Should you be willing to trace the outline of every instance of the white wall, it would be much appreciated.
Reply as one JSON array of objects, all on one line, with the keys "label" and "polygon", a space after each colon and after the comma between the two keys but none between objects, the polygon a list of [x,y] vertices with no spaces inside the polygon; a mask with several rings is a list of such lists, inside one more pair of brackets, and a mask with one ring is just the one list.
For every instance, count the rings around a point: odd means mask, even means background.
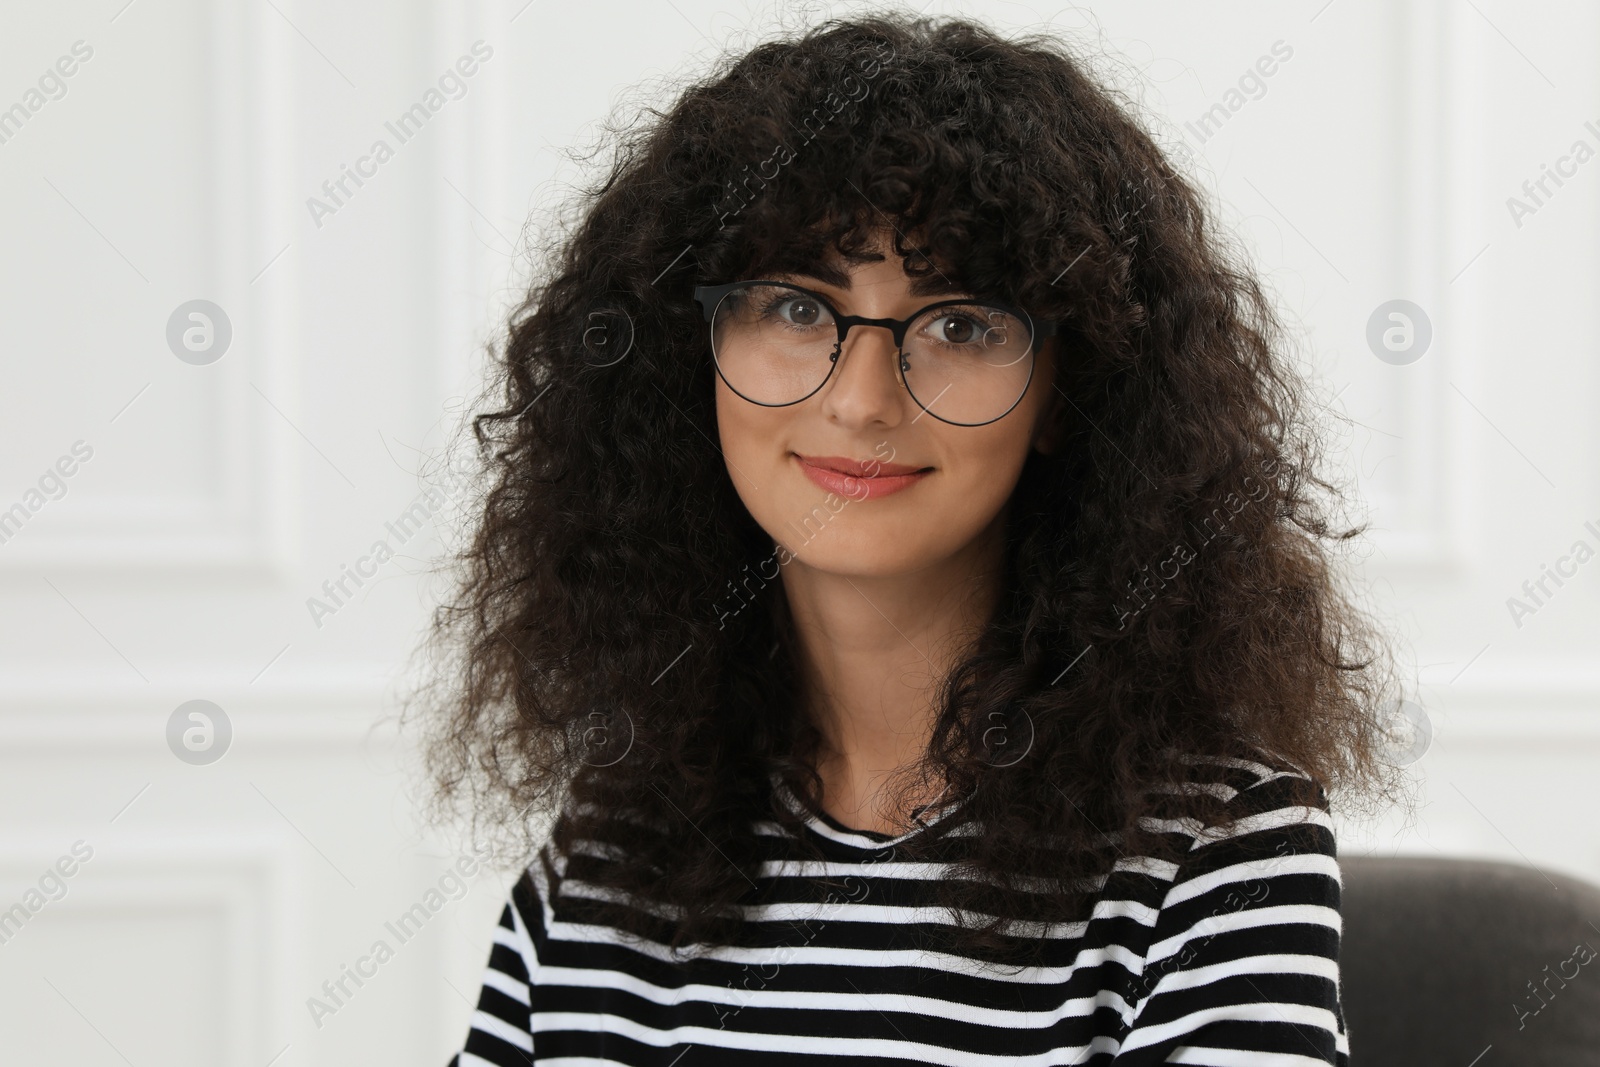
[{"label": "white wall", "polygon": [[[14,105],[79,40],[93,52],[0,148],[0,510],[19,502],[79,440],[93,453],[0,549],[0,909],[22,901],[60,856],[73,875],[0,949],[0,1040],[8,1061],[297,1067],[352,1062],[439,1065],[459,1042],[509,871],[488,870],[403,944],[385,927],[438,883],[465,847],[418,830],[403,753],[385,719],[429,605],[421,573],[437,544],[433,525],[400,542],[387,528],[422,491],[416,476],[474,390],[478,351],[507,305],[530,211],[554,206],[578,172],[557,150],[587,141],[623,90],[687,69],[722,41],[760,34],[771,8],[695,1],[563,6],[547,0],[421,4],[115,0],[44,6],[11,0],[0,13],[0,109]],[[1587,162],[1518,224],[1506,201],[1581,140],[1600,150],[1600,10],[1579,4],[1313,2],[1296,4],[1096,3],[1083,8],[934,4],[1011,24],[1051,24],[1120,56],[1114,71],[1208,184],[1295,322],[1334,412],[1333,439],[1359,484],[1377,532],[1358,579],[1374,607],[1402,631],[1434,740],[1417,764],[1426,800],[1412,819],[1348,828],[1344,849],[1494,855],[1600,880],[1600,830],[1589,816],[1600,763],[1600,562],[1587,563],[1519,626],[1506,602],[1580,539],[1600,549],[1596,448],[1597,162]],[[306,202],[375,140],[479,39],[494,51],[453,99],[331,215],[315,220]],[[1380,361],[1364,337],[1374,308],[1399,297],[1422,306],[1434,329],[1430,349],[1406,366]],[[174,709],[199,698],[222,707],[233,729],[225,757],[206,766],[181,762],[166,740]],[[204,366],[179,360],[165,338],[175,308],[198,298],[222,307],[233,332],[224,356]],[[305,601],[382,537],[401,550],[355,598],[316,626]],[[306,1001],[381,938],[397,951],[336,1013],[314,1021]],[[1187,129],[1280,40],[1293,54],[1204,141]]]}]

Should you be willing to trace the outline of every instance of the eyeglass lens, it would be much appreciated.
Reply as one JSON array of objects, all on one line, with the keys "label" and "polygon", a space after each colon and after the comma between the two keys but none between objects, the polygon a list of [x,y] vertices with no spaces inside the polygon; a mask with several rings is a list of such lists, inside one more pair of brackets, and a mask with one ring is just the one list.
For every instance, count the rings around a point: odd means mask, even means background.
[{"label": "eyeglass lens", "polygon": [[[1025,391],[1031,374],[1032,338],[1028,321],[1009,311],[981,303],[946,304],[925,310],[907,327],[900,355],[905,383],[917,403],[941,420],[962,425],[977,425],[992,421],[1011,411]],[[718,305],[712,323],[713,356],[727,385],[747,400],[773,407],[796,403],[814,393],[829,376],[839,345],[838,324],[829,305],[804,291],[779,284],[756,284],[732,289]]]}]

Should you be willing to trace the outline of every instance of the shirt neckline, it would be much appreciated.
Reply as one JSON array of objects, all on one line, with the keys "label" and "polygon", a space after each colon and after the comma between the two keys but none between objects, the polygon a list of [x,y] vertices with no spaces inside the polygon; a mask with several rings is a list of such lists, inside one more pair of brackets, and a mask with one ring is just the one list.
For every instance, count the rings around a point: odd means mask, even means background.
[{"label": "shirt neckline", "polygon": [[912,818],[919,825],[899,835],[889,835],[876,831],[847,827],[825,811],[814,811],[805,805],[777,774],[771,777],[775,794],[788,809],[801,817],[805,825],[812,833],[829,841],[867,851],[877,851],[903,843],[965,807],[965,797],[941,801],[943,797],[913,810]]}]

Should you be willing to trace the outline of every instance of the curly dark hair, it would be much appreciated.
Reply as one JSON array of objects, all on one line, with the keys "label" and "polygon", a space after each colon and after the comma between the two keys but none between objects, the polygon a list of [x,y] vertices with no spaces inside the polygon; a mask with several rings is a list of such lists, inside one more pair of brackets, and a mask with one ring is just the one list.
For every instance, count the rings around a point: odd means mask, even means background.
[{"label": "curly dark hair", "polygon": [[[489,409],[472,417],[482,512],[452,560],[454,598],[436,612],[427,645],[444,656],[421,696],[432,803],[513,840],[530,859],[544,839],[526,813],[547,812],[568,872],[652,907],[614,911],[616,926],[681,948],[732,941],[744,906],[760,899],[753,821],[797,822],[773,794],[775,779],[819,807],[818,731],[806,714],[782,582],[768,580],[774,543],[745,510],[718,451],[708,331],[692,286],[808,269],[831,251],[857,258],[873,234],[889,233],[909,275],[940,269],[968,288],[1061,322],[1054,386],[1066,400],[1064,435],[1053,455],[1030,454],[1011,499],[1006,536],[1008,579],[992,619],[938,693],[936,725],[923,761],[894,780],[906,798],[943,783],[983,828],[945,884],[967,950],[998,960],[1027,954],[1011,922],[1075,920],[1119,854],[1163,854],[1151,816],[1227,824],[1220,800],[1197,783],[1201,758],[1264,762],[1352,798],[1390,795],[1382,716],[1395,684],[1388,641],[1339,581],[1334,551],[1365,530],[1334,520],[1340,490],[1316,469],[1322,451],[1303,381],[1279,352],[1283,331],[1259,284],[1214,231],[1201,195],[1133,118],[1134,108],[1052,36],[1005,37],[971,20],[884,15],[796,29],[732,57],[644,121],[607,127],[615,153],[495,344]],[[939,820],[903,844],[905,858],[935,855],[952,820]],[[614,845],[603,864],[576,843]]]}]

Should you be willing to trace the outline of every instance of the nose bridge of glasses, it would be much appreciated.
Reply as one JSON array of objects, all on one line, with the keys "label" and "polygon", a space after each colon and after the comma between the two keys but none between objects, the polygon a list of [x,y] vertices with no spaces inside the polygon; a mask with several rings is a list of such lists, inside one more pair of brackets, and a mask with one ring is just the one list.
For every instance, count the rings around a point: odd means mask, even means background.
[{"label": "nose bridge of glasses", "polygon": [[[856,316],[839,316],[841,338],[825,371],[826,377],[823,386],[838,404],[840,397],[855,398],[844,402],[853,407],[863,405],[876,413],[910,399],[901,368],[901,332],[895,320],[875,319]],[[873,334],[883,339],[875,347],[869,342],[863,351],[862,337]],[[853,330],[857,326],[879,327],[871,330]]]},{"label": "nose bridge of glasses", "polygon": [[[837,314],[836,321],[839,325],[840,337],[832,362],[826,371],[834,389],[839,389],[846,378],[851,383],[844,388],[853,393],[863,387],[859,374],[865,374],[871,384],[867,386],[871,394],[878,398],[875,402],[892,403],[888,398],[890,394],[901,394],[905,388],[900,363],[905,323],[897,320]],[[882,337],[878,330],[853,331],[856,326],[876,327],[889,333],[893,340],[886,351],[876,352],[877,358],[855,359],[853,363],[863,365],[852,370],[852,362],[845,359],[845,351],[853,337],[876,333]],[[883,375],[886,370],[893,383],[888,385],[880,378],[874,380],[874,375]],[[874,353],[869,346],[868,352],[860,354],[872,357]]]},{"label": "nose bridge of glasses", "polygon": [[901,320],[850,315],[836,314],[836,321],[839,325],[840,333],[839,343],[841,349],[848,342],[852,328],[859,326],[877,327],[888,330],[893,340],[895,349],[898,350],[904,347],[904,337],[911,320]]}]

